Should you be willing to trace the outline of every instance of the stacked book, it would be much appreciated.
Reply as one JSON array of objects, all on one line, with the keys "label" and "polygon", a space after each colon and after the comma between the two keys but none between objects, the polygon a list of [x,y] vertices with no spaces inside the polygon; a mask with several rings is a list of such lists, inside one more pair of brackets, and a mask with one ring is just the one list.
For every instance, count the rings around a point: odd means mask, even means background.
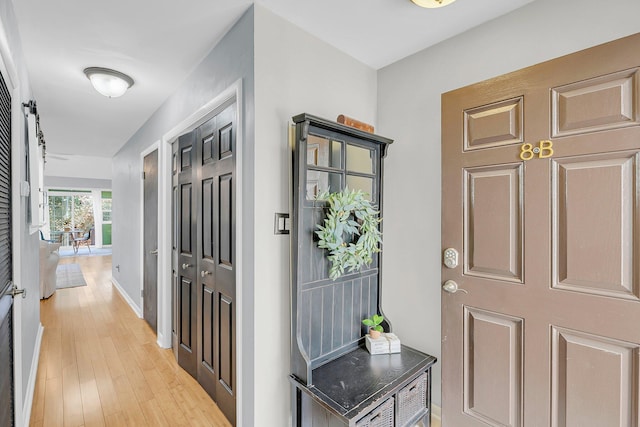
[{"label": "stacked book", "polygon": [[399,353],[401,350],[401,343],[399,339],[395,334],[391,333],[382,333],[377,339],[372,339],[370,335],[366,335],[366,347],[369,352],[373,355],[380,354]]}]

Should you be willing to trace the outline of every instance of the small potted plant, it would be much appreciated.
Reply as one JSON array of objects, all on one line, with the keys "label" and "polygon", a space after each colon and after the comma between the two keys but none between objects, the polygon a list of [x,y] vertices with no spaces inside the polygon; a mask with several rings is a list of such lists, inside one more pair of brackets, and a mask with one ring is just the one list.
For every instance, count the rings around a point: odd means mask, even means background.
[{"label": "small potted plant", "polygon": [[381,324],[384,320],[383,316],[376,314],[374,314],[371,318],[367,318],[362,321],[364,325],[369,327],[369,334],[372,339],[376,339],[380,337],[380,335],[384,330]]}]

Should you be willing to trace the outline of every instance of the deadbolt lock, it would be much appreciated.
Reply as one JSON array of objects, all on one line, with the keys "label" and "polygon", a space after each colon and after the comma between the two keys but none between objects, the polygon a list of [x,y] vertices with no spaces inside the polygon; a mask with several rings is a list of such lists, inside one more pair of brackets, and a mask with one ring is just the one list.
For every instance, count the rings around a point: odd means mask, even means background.
[{"label": "deadbolt lock", "polygon": [[458,266],[458,253],[456,249],[452,248],[447,248],[444,252],[443,257],[444,261],[444,265],[448,268],[452,269]]}]

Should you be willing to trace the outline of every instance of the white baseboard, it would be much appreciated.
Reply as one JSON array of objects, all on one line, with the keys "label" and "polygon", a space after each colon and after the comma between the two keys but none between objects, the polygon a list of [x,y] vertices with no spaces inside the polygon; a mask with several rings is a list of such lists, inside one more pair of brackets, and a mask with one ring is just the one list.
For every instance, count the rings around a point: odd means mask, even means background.
[{"label": "white baseboard", "polygon": [[440,424],[441,426],[441,407],[437,405],[433,404],[431,406],[431,410],[432,420],[437,420]]},{"label": "white baseboard", "polygon": [[164,335],[159,332],[159,328],[158,327],[157,338],[157,345],[161,348],[168,349],[172,347],[171,339],[166,340]]},{"label": "white baseboard", "polygon": [[124,290],[122,286],[118,282],[115,278],[112,277],[112,283],[126,302],[127,302],[138,318],[143,318],[143,314],[141,309]]},{"label": "white baseboard", "polygon": [[43,325],[40,323],[38,328],[30,372],[25,397],[25,401],[23,405],[23,418],[25,427],[29,425],[33,402],[34,401],[35,387],[38,370],[39,359],[43,335],[44,329]]}]

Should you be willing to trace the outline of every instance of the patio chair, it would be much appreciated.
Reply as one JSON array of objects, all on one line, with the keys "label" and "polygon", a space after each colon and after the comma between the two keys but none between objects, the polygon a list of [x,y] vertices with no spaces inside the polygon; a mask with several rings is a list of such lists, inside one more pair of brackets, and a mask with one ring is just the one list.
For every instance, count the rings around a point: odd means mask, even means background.
[{"label": "patio chair", "polygon": [[89,251],[90,254],[91,252],[90,246],[91,242],[91,228],[90,230],[84,233],[82,237],[77,238],[73,238],[72,246],[73,246],[74,253],[78,253],[79,247],[82,245],[86,245]]}]

